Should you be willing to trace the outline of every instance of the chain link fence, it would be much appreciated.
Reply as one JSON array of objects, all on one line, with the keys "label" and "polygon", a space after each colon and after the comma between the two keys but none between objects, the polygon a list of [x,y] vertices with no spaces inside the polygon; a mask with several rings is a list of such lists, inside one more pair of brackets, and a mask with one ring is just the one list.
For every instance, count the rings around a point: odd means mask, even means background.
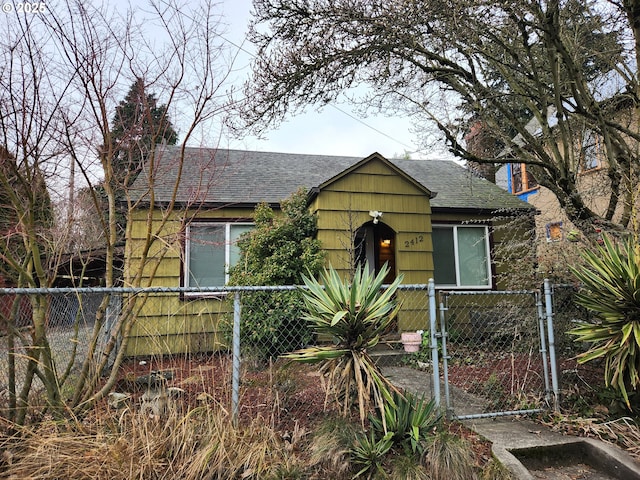
[{"label": "chain link fence", "polygon": [[[102,382],[114,371],[110,368],[117,350],[126,357],[115,373],[114,395],[105,400],[115,408],[127,406],[159,413],[170,396],[191,407],[210,401],[242,418],[251,419],[259,415],[286,430],[322,415],[334,406],[331,398],[327,399],[316,366],[285,362],[279,355],[310,345],[326,343],[334,339],[317,337],[304,319],[304,308],[299,287],[235,287],[227,289],[69,289],[25,291],[5,289],[0,291],[0,359],[0,410],[5,418],[24,384],[28,362],[34,355],[34,306],[46,305],[43,320],[56,374],[64,380],[62,398],[70,398],[93,341],[96,345],[94,363],[101,359],[104,347],[111,338],[119,340],[102,375]],[[433,390],[433,349],[437,350],[439,385],[448,409],[457,416],[506,413],[548,407],[550,384],[543,304],[538,292],[444,292],[430,301],[426,285],[401,286],[396,295],[403,305],[396,322],[370,354],[397,385],[430,394]],[[557,344],[563,360],[573,355],[577,346],[563,333],[584,313],[577,310],[571,299],[571,289],[555,288],[554,307],[559,332]],[[423,341],[415,353],[405,353],[398,331],[424,330]],[[36,407],[47,404],[37,374],[28,401]],[[121,322],[126,309],[131,319],[126,341],[117,330],[127,324]],[[432,307],[437,317],[433,344],[429,330]]]},{"label": "chain link fence", "polygon": [[[0,406],[5,417],[12,418],[7,409],[13,408],[21,396],[34,410],[41,410],[46,404],[43,381],[46,369],[53,369],[62,395],[71,396],[70,386],[80,370],[83,362],[87,357],[89,346],[95,338],[95,353],[99,355],[108,335],[109,326],[114,322],[119,310],[119,297],[99,292],[76,292],[67,290],[57,293],[43,289],[39,293],[27,294],[5,289],[0,296],[0,379]],[[43,353],[45,349],[51,353],[51,367],[46,367]],[[103,318],[97,328],[96,318]],[[101,305],[105,306],[99,315]],[[40,331],[44,332],[43,336],[38,335]],[[28,369],[31,362],[33,370]]]},{"label": "chain link fence", "polygon": [[440,348],[447,350],[442,352],[444,385],[447,409],[460,419],[474,416],[508,414],[513,412],[537,410],[548,406],[550,385],[544,326],[544,318],[541,318],[540,297],[536,291],[517,292],[441,292],[440,297],[440,312],[442,324]]},{"label": "chain link fence", "polygon": [[[252,419],[259,414],[286,429],[320,415],[334,403],[325,397],[323,382],[314,365],[292,364],[281,359],[281,355],[304,347],[334,341],[330,338],[317,338],[305,319],[300,287],[234,287],[229,289],[5,289],[0,291],[0,359],[0,410],[5,418],[9,418],[28,376],[29,361],[37,356],[35,324],[42,324],[63,398],[73,398],[73,389],[87,362],[91,372],[101,360],[104,349],[111,338],[119,340],[95,388],[100,388],[112,372],[111,367],[117,351],[123,352],[125,357],[117,372],[112,396],[107,401],[118,407],[128,406],[158,412],[167,390],[190,406],[212,401],[242,418]],[[428,300],[424,286],[402,286],[396,294],[404,306],[397,320],[380,344],[370,353],[380,365],[397,365],[405,355],[396,332],[398,328],[415,329],[428,324]],[[41,380],[47,367],[39,356],[33,382],[26,400],[36,413],[47,405],[45,387]],[[127,340],[120,333],[128,324],[121,319],[129,315]],[[235,329],[235,308],[239,309],[239,329]]]},{"label": "chain link fence", "polygon": [[588,399],[602,390],[604,375],[604,359],[593,360],[585,364],[579,364],[576,357],[588,349],[588,344],[576,342],[574,337],[567,333],[581,322],[596,323],[594,316],[575,302],[575,296],[579,290],[576,285],[566,284],[553,284],[552,307],[554,314],[554,327],[556,334],[556,350],[558,357],[557,362],[561,388],[560,395],[561,404],[568,406],[583,405],[602,401],[602,399]]}]

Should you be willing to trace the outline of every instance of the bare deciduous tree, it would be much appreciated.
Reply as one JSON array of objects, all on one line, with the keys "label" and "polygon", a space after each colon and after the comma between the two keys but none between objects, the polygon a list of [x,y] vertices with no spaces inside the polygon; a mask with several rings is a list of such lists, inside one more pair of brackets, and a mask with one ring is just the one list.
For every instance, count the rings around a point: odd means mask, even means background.
[{"label": "bare deciduous tree", "polygon": [[[272,126],[289,113],[300,111],[310,104],[323,105],[345,95],[363,108],[412,116],[423,133],[435,124],[455,155],[478,164],[520,162],[528,165],[539,184],[551,190],[572,222],[585,232],[592,232],[594,223],[612,228],[626,227],[632,215],[634,186],[638,177],[638,148],[640,136],[637,126],[639,95],[637,68],[640,51],[640,5],[638,1],[570,0],[514,0],[503,2],[479,2],[475,0],[423,1],[378,0],[254,0],[256,17],[252,27],[252,39],[258,46],[252,81],[246,85],[245,121],[257,131]],[[582,141],[590,132],[600,137],[606,157],[607,198],[605,211],[595,211],[577,185],[587,145]],[[492,148],[472,149],[465,144],[464,137],[474,123],[491,133]],[[359,95],[361,85],[369,87],[364,95]]]},{"label": "bare deciduous tree", "polygon": [[[15,213],[10,219],[15,228],[4,229],[0,255],[3,264],[10,266],[19,287],[41,287],[53,285],[63,253],[93,245],[69,240],[70,232],[81,233],[73,203],[53,228],[37,215],[43,203],[31,187],[40,180],[54,190],[69,182],[70,161],[84,186],[82,200],[90,203],[95,219],[93,235],[103,240],[106,266],[104,285],[110,288],[123,279],[116,270],[118,250],[117,212],[132,213],[139,205],[142,194],[146,194],[146,226],[140,246],[139,262],[129,266],[125,286],[144,287],[151,283],[163,256],[172,245],[161,233],[172,218],[181,169],[179,165],[177,178],[161,178],[164,187],[174,192],[173,200],[158,206],[153,200],[163,146],[145,145],[145,166],[139,175],[147,175],[148,192],[114,192],[114,158],[117,152],[112,136],[115,107],[133,81],[139,79],[158,96],[174,120],[182,152],[198,131],[224,115],[228,108],[226,95],[221,93],[234,59],[226,56],[219,34],[220,18],[212,2],[199,2],[193,9],[172,1],[153,2],[123,14],[108,5],[89,5],[79,1],[47,6],[46,14],[6,14],[2,27],[0,82],[0,142],[6,151],[2,161],[9,159],[18,167],[0,170],[0,184],[5,192],[24,192],[4,195]],[[30,338],[14,327],[10,342],[21,341],[27,350],[29,361],[27,376],[17,382],[13,371],[10,409],[13,421],[24,423],[34,376],[42,379],[51,410],[59,414],[69,409],[79,414],[110,392],[126,348],[120,348],[115,355],[115,363],[104,383],[101,378],[118,339],[125,344],[143,302],[138,298],[124,298],[122,309],[105,345],[99,346],[99,336],[105,320],[109,298],[106,294],[100,306],[79,374],[68,377],[69,369],[55,365],[47,335],[48,300],[42,295],[31,296],[32,325]],[[74,384],[72,398],[63,398],[60,392],[65,382]],[[200,179],[200,185],[211,185],[213,178]],[[130,239],[132,227],[129,223],[124,238]],[[22,190],[10,189],[17,182],[26,187]],[[139,148],[135,141],[128,141],[128,148]],[[106,216],[100,200],[107,199]],[[120,195],[124,210],[115,203]],[[13,248],[15,238],[23,248]],[[95,187],[99,184],[104,193],[98,194]],[[163,132],[151,132],[160,139]],[[9,328],[10,318],[2,318]]]}]

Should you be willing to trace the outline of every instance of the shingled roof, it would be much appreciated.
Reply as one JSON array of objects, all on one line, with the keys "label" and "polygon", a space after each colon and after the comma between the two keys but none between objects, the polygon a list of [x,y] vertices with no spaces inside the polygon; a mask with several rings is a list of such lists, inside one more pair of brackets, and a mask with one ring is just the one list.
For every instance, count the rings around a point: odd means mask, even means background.
[{"label": "shingled roof", "polygon": [[[195,203],[220,206],[229,204],[250,206],[261,202],[265,202],[275,205],[302,186],[311,190],[330,180],[363,159],[356,157],[298,154],[203,148],[186,148],[182,168],[181,181],[176,193],[177,204],[186,205]],[[431,201],[432,209],[491,210],[508,209],[531,210],[532,206],[484,179],[473,176],[469,171],[451,161],[441,160],[422,160],[393,159],[389,161],[436,195]],[[162,204],[171,200],[179,167],[180,146],[166,146],[159,150],[154,159],[154,186],[155,202]],[[144,204],[149,202],[149,165],[133,184],[132,193]]]}]

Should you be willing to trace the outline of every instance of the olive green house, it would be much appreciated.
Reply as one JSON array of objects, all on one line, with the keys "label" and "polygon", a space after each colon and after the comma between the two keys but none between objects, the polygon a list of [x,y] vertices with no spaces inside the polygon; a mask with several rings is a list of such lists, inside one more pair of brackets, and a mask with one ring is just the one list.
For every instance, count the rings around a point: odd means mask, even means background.
[{"label": "olive green house", "polygon": [[[256,204],[266,202],[277,210],[281,201],[303,186],[308,192],[308,205],[317,218],[317,236],[326,252],[326,263],[347,276],[355,263],[367,261],[377,269],[386,263],[391,267],[388,282],[402,273],[404,284],[426,284],[431,277],[441,289],[500,289],[500,271],[506,265],[495,258],[497,247],[506,237],[496,227],[496,215],[520,218],[523,224],[531,221],[534,208],[493,184],[472,174],[453,161],[388,159],[376,152],[365,158],[197,148],[164,147],[155,157],[153,167],[146,167],[135,182],[133,190],[136,207],[129,216],[129,237],[125,257],[125,285],[171,287],[189,287],[188,291],[147,299],[130,334],[127,351],[129,355],[210,351],[218,348],[218,320],[230,307],[223,293],[197,291],[197,287],[225,287],[228,269],[239,258],[235,240],[252,227],[252,216]],[[398,329],[402,331],[426,328],[425,302],[419,307],[412,301],[406,301],[399,316]]]}]

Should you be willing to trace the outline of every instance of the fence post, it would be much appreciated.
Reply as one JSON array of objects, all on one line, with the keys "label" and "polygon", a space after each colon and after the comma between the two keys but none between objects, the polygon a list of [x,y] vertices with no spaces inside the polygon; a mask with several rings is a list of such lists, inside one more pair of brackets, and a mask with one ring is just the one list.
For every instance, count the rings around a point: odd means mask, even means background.
[{"label": "fence post", "polygon": [[440,315],[440,334],[442,341],[442,346],[441,350],[443,365],[443,378],[445,402],[446,414],[448,419],[451,419],[453,411],[450,398],[450,393],[448,373],[448,363],[449,357],[447,353],[447,341],[448,335],[447,331],[445,314],[446,308],[441,300],[439,303]]},{"label": "fence post", "polygon": [[232,415],[234,422],[237,422],[239,407],[239,396],[240,374],[240,327],[241,309],[240,292],[236,291],[234,294],[234,307],[233,328],[232,353],[233,357],[232,374]]},{"label": "fence post", "polygon": [[116,357],[122,340],[121,335],[113,330],[121,313],[122,307],[122,297],[119,295],[114,295],[108,292],[109,298],[105,313],[105,321],[102,327],[103,329],[103,344],[106,346],[112,335],[117,335],[115,345],[110,354],[105,370],[110,370],[115,362]]},{"label": "fence post", "polygon": [[548,279],[544,279],[544,285],[545,301],[547,324],[548,343],[551,372],[552,387],[554,396],[554,409],[559,411],[559,384],[558,380],[556,359],[555,352],[555,345],[553,321],[553,308],[551,287]]},{"label": "fence post", "polygon": [[538,290],[535,294],[536,298],[536,303],[538,314],[539,325],[540,351],[543,363],[543,372],[545,388],[545,399],[549,403],[551,395],[549,375],[549,369],[545,335],[545,329],[544,325],[545,319],[543,305],[540,292]]},{"label": "fence post", "polygon": [[436,406],[440,407],[440,392],[439,369],[438,344],[436,335],[437,329],[437,316],[435,292],[435,284],[433,279],[429,279],[428,286],[429,307],[430,317],[430,343],[432,359],[433,385],[433,394]]}]

